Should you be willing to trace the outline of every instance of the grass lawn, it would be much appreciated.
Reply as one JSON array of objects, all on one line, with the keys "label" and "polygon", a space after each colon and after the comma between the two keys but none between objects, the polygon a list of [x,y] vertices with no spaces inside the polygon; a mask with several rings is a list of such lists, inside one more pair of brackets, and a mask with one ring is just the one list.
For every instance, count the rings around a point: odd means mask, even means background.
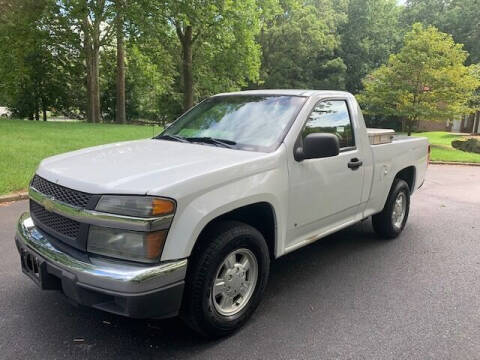
[{"label": "grass lawn", "polygon": [[152,137],[160,131],[160,127],[126,125],[92,124],[74,122],[45,122],[22,120],[0,119],[0,195],[24,189],[26,188],[40,161],[49,156],[91,146],[121,141]]},{"label": "grass lawn", "polygon": [[[0,119],[0,195],[25,189],[40,161],[49,156],[91,146],[121,141],[145,138],[151,137],[161,131],[160,127],[126,125],[92,124],[77,122],[41,122],[24,120]],[[451,147],[451,141],[463,137],[445,132],[427,132],[423,133],[415,133],[414,136],[424,136],[428,138],[432,147],[431,160],[462,162],[475,162],[480,163],[480,154],[467,153]]]},{"label": "grass lawn", "polygon": [[480,154],[470,153],[455,149],[451,145],[451,141],[463,138],[463,136],[456,135],[446,132],[425,132],[421,133],[414,133],[413,136],[427,137],[431,145],[431,160],[437,161],[460,162],[480,163]]}]

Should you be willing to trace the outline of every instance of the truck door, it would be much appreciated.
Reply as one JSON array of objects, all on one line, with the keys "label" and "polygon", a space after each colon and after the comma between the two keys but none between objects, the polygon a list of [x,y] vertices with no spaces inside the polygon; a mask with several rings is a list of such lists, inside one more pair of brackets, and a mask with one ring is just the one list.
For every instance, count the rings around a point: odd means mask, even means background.
[{"label": "truck door", "polygon": [[364,170],[361,151],[357,146],[355,139],[355,131],[359,128],[352,117],[347,99],[335,99],[321,100],[316,104],[308,117],[297,142],[301,140],[310,133],[332,133],[338,135],[340,146],[340,151],[339,155],[327,158],[311,159],[298,162],[293,159],[289,160],[289,178],[290,182],[289,203],[289,216],[287,240],[287,248],[296,244],[314,240],[315,236],[332,231],[348,222],[359,220],[361,197],[364,178]]}]

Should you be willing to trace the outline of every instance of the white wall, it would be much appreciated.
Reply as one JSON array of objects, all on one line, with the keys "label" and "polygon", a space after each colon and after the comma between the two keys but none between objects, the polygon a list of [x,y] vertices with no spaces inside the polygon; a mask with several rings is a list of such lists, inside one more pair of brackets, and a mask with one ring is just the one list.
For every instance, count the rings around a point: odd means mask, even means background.
[{"label": "white wall", "polygon": [[461,122],[461,117],[460,119],[456,118],[458,119],[453,120],[453,124],[452,127],[451,132],[460,132]]}]

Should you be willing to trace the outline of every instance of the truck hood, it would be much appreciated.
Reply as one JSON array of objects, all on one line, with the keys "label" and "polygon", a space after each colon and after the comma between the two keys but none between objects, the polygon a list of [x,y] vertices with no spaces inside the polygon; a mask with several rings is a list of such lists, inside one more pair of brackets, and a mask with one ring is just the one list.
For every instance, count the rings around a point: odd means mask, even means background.
[{"label": "truck hood", "polygon": [[[213,186],[217,183],[230,181],[235,178],[239,178],[270,169],[275,166],[275,158],[270,154],[238,150],[198,144],[189,144],[164,140],[146,139],[92,147],[51,157],[42,161],[37,171],[38,175],[48,180],[70,188],[90,193],[103,194],[107,193],[116,194],[144,194],[173,196],[190,184],[195,183],[195,188]],[[267,161],[258,161],[263,158]]]}]

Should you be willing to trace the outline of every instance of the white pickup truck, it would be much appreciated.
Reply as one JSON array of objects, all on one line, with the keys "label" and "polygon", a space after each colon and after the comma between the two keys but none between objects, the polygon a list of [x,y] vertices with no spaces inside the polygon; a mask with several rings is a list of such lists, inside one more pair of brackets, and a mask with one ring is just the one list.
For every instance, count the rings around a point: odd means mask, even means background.
[{"label": "white pickup truck", "polygon": [[375,231],[383,238],[395,238],[402,232],[408,217],[411,194],[422,185],[428,162],[429,145],[425,138],[398,138],[375,145],[371,145],[361,111],[354,97],[350,93],[331,91],[284,90],[265,90],[220,94],[207,99],[186,113],[155,138],[94,147],[52,157],[42,161],[29,187],[30,211],[19,218],[16,236],[23,271],[43,289],[59,289],[74,302],[121,315],[139,318],[160,318],[180,315],[194,330],[211,337],[227,335],[245,323],[259,303],[268,281],[270,261],[371,216]]}]

